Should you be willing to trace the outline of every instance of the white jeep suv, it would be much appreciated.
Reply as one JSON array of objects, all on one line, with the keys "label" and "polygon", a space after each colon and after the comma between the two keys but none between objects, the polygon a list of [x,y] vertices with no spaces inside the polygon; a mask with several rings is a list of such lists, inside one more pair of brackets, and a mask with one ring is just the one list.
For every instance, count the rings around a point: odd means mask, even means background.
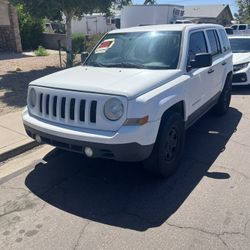
[{"label": "white jeep suv", "polygon": [[89,157],[93,157],[113,159],[120,161],[144,161],[146,168],[162,176],[168,176],[178,165],[182,155],[185,137],[185,130],[210,109],[213,108],[219,115],[227,112],[231,97],[232,55],[228,39],[224,27],[217,25],[207,25],[179,24],[177,25],[162,25],[137,27],[112,31],[105,35],[88,57],[82,66],[72,68],[58,72],[31,82],[28,91],[28,104],[23,113],[23,122],[28,135],[40,142],[47,143],[66,150],[82,153]]}]

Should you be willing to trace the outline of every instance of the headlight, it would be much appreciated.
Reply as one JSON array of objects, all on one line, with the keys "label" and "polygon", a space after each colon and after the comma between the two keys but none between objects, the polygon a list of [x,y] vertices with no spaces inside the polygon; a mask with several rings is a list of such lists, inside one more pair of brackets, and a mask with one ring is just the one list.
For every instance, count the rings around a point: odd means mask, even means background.
[{"label": "headlight", "polygon": [[123,104],[119,99],[115,98],[111,98],[105,103],[104,108],[104,114],[107,119],[112,121],[116,121],[120,119],[124,113],[124,108]]},{"label": "headlight", "polygon": [[248,67],[249,63],[249,62],[245,63],[239,64],[233,66],[233,68],[234,72],[238,71],[244,68]]},{"label": "headlight", "polygon": [[29,103],[31,107],[35,107],[36,103],[36,99],[37,97],[36,92],[34,88],[32,88],[29,93]]}]

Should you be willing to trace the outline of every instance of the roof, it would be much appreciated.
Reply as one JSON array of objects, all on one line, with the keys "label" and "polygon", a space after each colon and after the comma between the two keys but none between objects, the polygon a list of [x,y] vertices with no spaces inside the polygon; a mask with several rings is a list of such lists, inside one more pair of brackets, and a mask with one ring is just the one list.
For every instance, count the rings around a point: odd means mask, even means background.
[{"label": "roof", "polygon": [[108,32],[111,33],[120,33],[139,32],[144,32],[163,31],[182,31],[186,29],[187,28],[191,30],[192,29],[204,28],[217,27],[221,27],[220,25],[212,24],[166,24],[162,25],[156,25],[142,26],[130,27],[132,28],[119,29]]},{"label": "roof", "polygon": [[217,18],[220,14],[225,8],[228,8],[232,17],[233,20],[233,17],[231,11],[228,5],[224,4],[220,4],[216,5],[195,5],[185,6],[184,9],[184,15],[185,17],[202,18]]}]

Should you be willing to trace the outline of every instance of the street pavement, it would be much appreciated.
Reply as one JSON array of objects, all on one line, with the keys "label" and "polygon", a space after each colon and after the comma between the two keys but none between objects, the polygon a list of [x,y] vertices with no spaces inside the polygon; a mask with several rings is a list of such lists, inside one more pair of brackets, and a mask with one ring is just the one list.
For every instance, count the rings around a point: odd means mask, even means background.
[{"label": "street pavement", "polygon": [[[36,163],[25,163],[21,155],[13,164],[26,164],[29,170],[5,182],[0,185],[0,249],[37,249],[85,249],[89,250],[104,249],[191,249],[237,249],[250,250],[250,88],[235,88],[230,110],[225,117],[217,117],[210,113],[188,130],[185,153],[181,166],[175,174],[167,180],[155,179],[143,171],[141,164],[137,163],[119,163],[107,160],[94,160],[86,159],[80,155],[53,149],[45,153],[39,149],[33,150],[30,154],[31,161]],[[0,169],[6,166],[2,165]]]}]

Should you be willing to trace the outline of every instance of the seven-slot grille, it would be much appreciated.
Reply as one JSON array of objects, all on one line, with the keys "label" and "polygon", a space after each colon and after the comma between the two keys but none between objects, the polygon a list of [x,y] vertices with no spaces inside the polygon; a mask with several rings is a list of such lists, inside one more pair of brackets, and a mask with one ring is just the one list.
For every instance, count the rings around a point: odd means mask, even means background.
[{"label": "seven-slot grille", "polygon": [[[93,129],[105,131],[117,131],[122,125],[126,119],[125,113],[122,118],[116,121],[111,122],[105,117],[104,112],[104,105],[109,99],[115,97],[107,94],[92,93],[70,90],[65,90],[50,88],[34,86],[30,86],[29,91],[30,94],[31,89],[34,89],[36,94],[36,103],[34,107],[30,105],[30,99],[28,99],[29,107],[29,112],[34,116],[47,121],[59,124],[66,126],[76,127],[82,129]],[[123,103],[125,111],[127,108],[127,97],[118,96],[119,100]]]},{"label": "seven-slot grille", "polygon": [[89,108],[90,106],[89,112],[87,112],[86,101],[85,99],[67,98],[69,97],[53,95],[49,94],[39,93],[38,100],[39,98],[38,107],[39,111],[42,116],[48,116],[55,119],[63,119],[67,121],[76,121],[85,122],[86,120],[92,123],[96,123],[97,109],[97,101],[95,100],[90,101]]}]

